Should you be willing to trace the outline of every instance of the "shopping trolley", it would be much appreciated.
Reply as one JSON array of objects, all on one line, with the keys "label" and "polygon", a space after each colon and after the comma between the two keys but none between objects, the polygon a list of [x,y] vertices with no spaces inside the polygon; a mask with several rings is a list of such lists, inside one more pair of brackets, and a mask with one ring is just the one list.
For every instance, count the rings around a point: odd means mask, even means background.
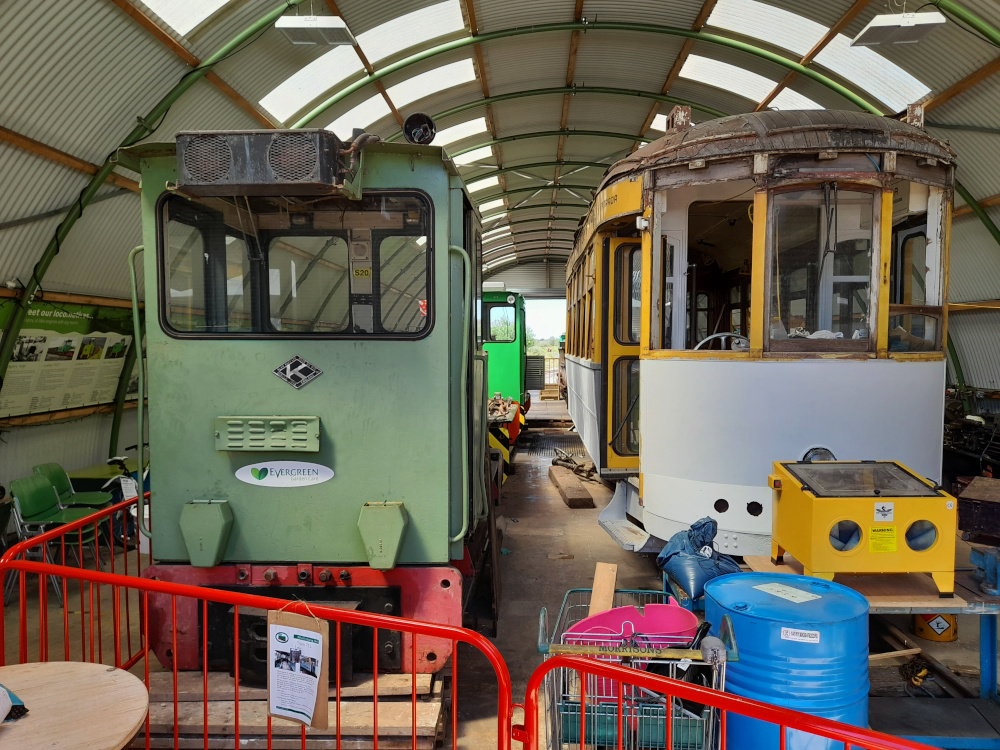
[{"label": "shopping trolley", "polygon": [[[622,750],[712,750],[718,735],[718,717],[715,708],[696,705],[674,698],[669,707],[666,697],[639,687],[589,675],[581,687],[579,672],[571,669],[555,669],[548,675],[546,683],[546,736],[548,750],[563,750],[568,745],[587,747],[618,747],[620,735]],[[728,617],[721,625],[720,636],[726,647],[726,657],[710,664],[703,660],[700,651],[688,649],[691,637],[633,634],[624,629],[619,633],[574,633],[570,629],[588,616],[591,589],[573,589],[566,593],[556,621],[550,632],[546,608],[540,611],[538,650],[546,657],[557,654],[574,654],[657,673],[673,679],[683,679],[689,670],[700,670],[709,688],[724,691],[726,661],[739,659],[736,643]],[[613,601],[613,607],[636,606],[641,612],[648,604],[666,604],[670,602],[669,594],[657,591],[616,590]],[[584,736],[581,744],[581,701],[586,707]],[[671,716],[670,743],[668,747],[667,714]],[[619,692],[621,696],[621,710],[619,714]]]}]

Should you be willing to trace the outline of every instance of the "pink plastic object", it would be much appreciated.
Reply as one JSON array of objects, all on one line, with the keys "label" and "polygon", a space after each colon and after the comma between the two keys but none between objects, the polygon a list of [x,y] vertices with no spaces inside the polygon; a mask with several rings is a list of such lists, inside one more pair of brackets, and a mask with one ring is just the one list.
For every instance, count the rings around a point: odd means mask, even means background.
[{"label": "pink plastic object", "polygon": [[[683,647],[688,644],[698,629],[698,617],[691,612],[680,607],[672,597],[667,604],[648,604],[641,611],[634,606],[617,607],[588,617],[573,625],[564,634],[563,643],[573,645],[614,646],[624,644],[654,648]],[[617,684],[611,680],[600,678],[591,689],[596,688],[593,698],[598,701],[617,700]],[[645,670],[649,659],[631,658],[627,665]],[[621,656],[609,655],[591,657],[621,665]]]}]

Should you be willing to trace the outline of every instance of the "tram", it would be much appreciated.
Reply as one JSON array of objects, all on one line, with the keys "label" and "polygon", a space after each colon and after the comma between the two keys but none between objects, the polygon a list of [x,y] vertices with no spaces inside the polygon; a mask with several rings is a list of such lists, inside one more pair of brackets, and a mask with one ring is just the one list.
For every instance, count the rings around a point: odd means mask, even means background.
[{"label": "tram", "polygon": [[[148,439],[155,482],[150,500],[152,545],[157,562],[143,573],[157,579],[337,605],[459,626],[474,572],[465,543],[490,512],[486,479],[485,377],[475,315],[481,286],[480,219],[453,164],[438,146],[382,142],[364,133],[348,145],[326,130],[180,133],[174,143],[137,146],[121,157],[142,173],[143,257],[149,409]],[[240,672],[246,680],[266,674],[266,630],[248,614],[234,634],[232,611],[209,604],[207,614],[178,607],[178,632],[169,632],[170,600],[150,597],[152,646],[163,665],[200,669],[203,637],[208,644],[207,662],[232,658],[234,639],[241,644]],[[451,644],[427,637],[414,647],[400,632],[354,633],[352,669],[371,672],[376,653],[380,670],[438,671],[449,658]]]},{"label": "tram", "polygon": [[620,481],[613,501],[600,523],[627,549],[654,548],[704,515],[717,519],[719,550],[736,556],[770,553],[771,493],[766,481],[774,460],[895,459],[940,482],[944,399],[948,238],[956,159],[951,149],[911,123],[858,112],[772,111],[737,115],[693,125],[687,108],[677,108],[669,116],[667,134],[610,167],[578,232],[568,266],[567,380],[569,412],[603,478]]}]

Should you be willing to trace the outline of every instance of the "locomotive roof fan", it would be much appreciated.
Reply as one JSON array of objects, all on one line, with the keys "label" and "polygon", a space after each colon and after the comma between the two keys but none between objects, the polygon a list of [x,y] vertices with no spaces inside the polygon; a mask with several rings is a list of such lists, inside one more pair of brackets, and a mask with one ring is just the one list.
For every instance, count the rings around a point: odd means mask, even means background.
[{"label": "locomotive roof fan", "polygon": [[177,133],[178,187],[182,192],[197,196],[266,195],[322,195],[335,193],[344,169],[342,154],[343,144],[332,132],[321,129],[301,129],[273,131],[207,131]]},{"label": "locomotive roof fan", "polygon": [[436,134],[436,125],[431,117],[427,114],[418,112],[408,116],[404,122],[403,129],[403,134],[406,141],[411,144],[416,145],[430,145]]}]

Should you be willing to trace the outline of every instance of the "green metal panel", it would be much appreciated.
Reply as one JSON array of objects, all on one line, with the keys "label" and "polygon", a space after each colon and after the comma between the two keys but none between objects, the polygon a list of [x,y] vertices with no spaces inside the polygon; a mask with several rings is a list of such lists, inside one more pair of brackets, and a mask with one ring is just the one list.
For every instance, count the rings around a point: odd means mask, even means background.
[{"label": "green metal panel", "polygon": [[214,433],[216,451],[229,451],[318,452],[320,448],[320,418],[315,416],[221,416],[216,418]]},{"label": "green metal panel", "polygon": [[[382,144],[365,151],[365,190],[420,187],[432,204],[432,277],[434,326],[421,340],[197,340],[168,338],[158,321],[155,204],[164,185],[176,181],[174,157],[143,158],[143,203],[145,262],[151,470],[156,478],[150,505],[157,557],[167,562],[189,559],[178,525],[182,508],[195,499],[227,500],[235,521],[224,561],[313,561],[368,564],[368,557],[356,522],[366,502],[403,502],[410,521],[399,555],[398,563],[445,563],[450,559],[448,539],[461,525],[461,460],[454,456],[459,367],[452,346],[461,317],[453,315],[455,298],[461,308],[461,276],[455,277],[449,258],[449,178],[438,148]],[[310,463],[334,470],[330,480],[306,486],[263,486],[236,479],[236,471],[274,459],[272,451],[215,451],[215,420],[230,415],[313,415],[325,425],[318,452],[309,454]],[[281,380],[271,371],[297,354],[324,372],[300,391]]]},{"label": "green metal panel", "polygon": [[523,404],[525,400],[526,334],[524,299],[519,293],[495,292],[483,292],[484,311],[488,309],[488,305],[500,303],[505,304],[512,297],[515,310],[514,330],[516,338],[510,342],[491,342],[486,340],[489,327],[488,313],[484,313],[484,348],[488,354],[488,392],[491,397],[498,392],[505,398],[512,398]]}]

